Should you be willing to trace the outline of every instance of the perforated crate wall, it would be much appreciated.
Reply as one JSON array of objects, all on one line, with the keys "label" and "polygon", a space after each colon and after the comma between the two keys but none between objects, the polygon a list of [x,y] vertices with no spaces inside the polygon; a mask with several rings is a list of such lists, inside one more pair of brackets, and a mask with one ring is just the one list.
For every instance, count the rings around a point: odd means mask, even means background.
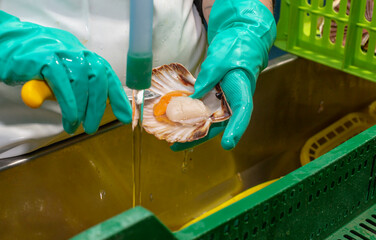
[{"label": "perforated crate wall", "polygon": [[[334,0],[281,0],[281,16],[278,24],[277,39],[275,45],[284,50],[331,67],[344,71],[369,80],[376,81],[376,59],[375,55],[376,39],[376,19],[374,11],[366,13],[366,4],[369,11],[373,6],[373,0],[340,0],[339,9],[333,9],[333,4]],[[336,30],[336,39],[330,38],[330,32]],[[366,46],[362,41],[365,35],[369,36]],[[335,24],[337,28],[331,26]],[[318,30],[321,25],[322,29]],[[322,27],[322,20],[324,23]]]}]

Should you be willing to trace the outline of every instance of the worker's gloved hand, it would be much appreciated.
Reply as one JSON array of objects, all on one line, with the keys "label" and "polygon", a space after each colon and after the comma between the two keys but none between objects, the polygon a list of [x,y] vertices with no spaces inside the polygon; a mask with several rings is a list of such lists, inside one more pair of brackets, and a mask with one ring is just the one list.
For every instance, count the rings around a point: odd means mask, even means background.
[{"label": "worker's gloved hand", "polygon": [[244,133],[249,123],[253,107],[252,97],[255,89],[256,81],[261,71],[267,66],[268,60],[268,52],[274,41],[276,36],[276,27],[274,17],[267,7],[258,0],[216,0],[210,13],[208,28],[208,39],[209,45],[207,58],[203,63],[195,85],[195,91],[191,98],[201,98],[215,86],[219,81],[232,110],[232,116],[228,122],[213,124],[208,134],[205,138],[189,143],[176,143],[170,147],[173,151],[179,151],[192,147],[210,139],[217,135],[225,129],[221,144],[224,149],[229,150],[234,148]]},{"label": "worker's gloved hand", "polygon": [[51,88],[61,108],[63,119],[63,125],[66,132],[73,133],[82,122],[86,133],[92,133],[97,130],[105,110],[107,97],[109,98],[115,116],[124,123],[131,122],[132,109],[120,81],[108,62],[93,52],[85,48],[76,37],[66,31],[42,26],[27,22],[22,22],[17,18],[0,10],[0,81],[10,85],[17,85],[33,79],[45,80]]}]

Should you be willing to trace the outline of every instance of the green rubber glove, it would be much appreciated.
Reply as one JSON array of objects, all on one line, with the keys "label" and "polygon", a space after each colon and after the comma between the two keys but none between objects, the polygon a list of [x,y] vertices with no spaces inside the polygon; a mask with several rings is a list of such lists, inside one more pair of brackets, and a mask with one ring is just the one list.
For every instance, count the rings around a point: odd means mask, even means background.
[{"label": "green rubber glove", "polygon": [[0,10],[0,81],[10,85],[17,85],[33,79],[45,80],[51,88],[61,108],[63,125],[66,132],[73,133],[82,122],[85,132],[92,133],[97,130],[105,110],[107,97],[109,99],[114,115],[123,123],[131,122],[132,109],[120,81],[108,62],[93,52],[85,48],[76,37],[66,31],[50,28],[27,22],[22,22],[17,18]]},{"label": "green rubber glove", "polygon": [[260,72],[268,65],[268,52],[274,42],[276,35],[276,26],[274,18],[272,14],[268,8],[258,0],[216,0],[212,8],[210,15],[208,29],[208,39],[209,45],[207,58],[203,63],[195,85],[195,91],[191,98],[201,98],[220,82],[222,88],[232,110],[232,116],[228,122],[213,124],[208,134],[205,138],[189,143],[176,143],[170,147],[173,151],[180,151],[195,146],[212,138],[225,130],[221,143],[223,148],[227,150],[234,148],[247,128],[250,120],[253,107],[252,97],[255,89],[257,79]]}]

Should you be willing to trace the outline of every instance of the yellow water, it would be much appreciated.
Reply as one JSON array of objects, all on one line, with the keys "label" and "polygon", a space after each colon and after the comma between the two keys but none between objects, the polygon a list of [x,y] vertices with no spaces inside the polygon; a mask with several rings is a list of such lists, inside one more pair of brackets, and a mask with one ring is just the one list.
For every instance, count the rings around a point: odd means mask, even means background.
[{"label": "yellow water", "polygon": [[132,166],[133,188],[133,203],[132,205],[133,207],[141,205],[142,194],[141,187],[141,163],[142,143],[141,138],[142,130],[141,123],[140,123],[133,129],[132,134],[132,161],[133,159]]},{"label": "yellow water", "polygon": [[132,184],[133,192],[133,207],[141,205],[141,193],[142,195],[141,186],[141,163],[142,155],[141,157],[142,149],[142,122],[143,114],[144,94],[144,90],[133,90],[132,95],[133,93],[133,99],[135,106],[136,110],[138,114],[134,113],[132,114],[138,115],[138,119],[137,124],[132,130],[132,176],[133,180]]},{"label": "yellow water", "polygon": [[193,157],[192,159],[191,155],[193,152],[193,148],[191,149],[185,150],[184,153],[184,157],[182,163],[181,169],[183,173],[185,173],[189,171],[189,168],[191,168],[193,163]]}]

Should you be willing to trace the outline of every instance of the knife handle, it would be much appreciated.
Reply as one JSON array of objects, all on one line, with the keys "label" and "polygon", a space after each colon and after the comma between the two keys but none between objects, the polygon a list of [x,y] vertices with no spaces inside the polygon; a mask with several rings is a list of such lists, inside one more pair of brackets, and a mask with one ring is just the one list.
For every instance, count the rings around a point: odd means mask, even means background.
[{"label": "knife handle", "polygon": [[38,108],[42,105],[45,100],[56,100],[53,93],[51,89],[45,81],[41,80],[30,80],[23,85],[21,92],[21,96],[24,103],[31,108]]}]

